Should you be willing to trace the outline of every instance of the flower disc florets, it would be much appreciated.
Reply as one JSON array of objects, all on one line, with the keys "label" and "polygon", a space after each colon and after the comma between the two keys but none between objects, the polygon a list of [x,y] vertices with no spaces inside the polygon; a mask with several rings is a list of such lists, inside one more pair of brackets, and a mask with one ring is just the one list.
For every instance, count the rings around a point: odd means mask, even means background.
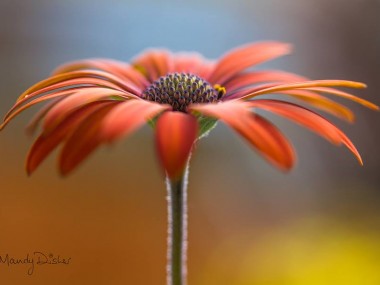
[{"label": "flower disc florets", "polygon": [[187,73],[172,73],[161,77],[144,90],[141,97],[146,100],[153,101],[163,104],[170,104],[173,108],[174,111],[180,111],[185,112],[188,105],[192,103],[209,103],[216,102],[219,96],[218,91],[214,88],[206,81],[195,75]]}]

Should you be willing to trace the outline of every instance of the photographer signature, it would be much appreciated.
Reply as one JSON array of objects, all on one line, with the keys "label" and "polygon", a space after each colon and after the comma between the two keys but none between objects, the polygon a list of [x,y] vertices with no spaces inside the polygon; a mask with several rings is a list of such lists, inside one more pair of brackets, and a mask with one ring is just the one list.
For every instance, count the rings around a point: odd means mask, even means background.
[{"label": "photographer signature", "polygon": [[28,275],[33,275],[36,266],[47,265],[69,265],[71,261],[71,257],[63,258],[59,255],[49,254],[45,254],[36,250],[33,254],[27,253],[25,257],[21,258],[17,258],[12,256],[8,254],[2,255],[0,253],[0,266],[3,264],[9,267],[19,265],[29,265],[27,272]]}]

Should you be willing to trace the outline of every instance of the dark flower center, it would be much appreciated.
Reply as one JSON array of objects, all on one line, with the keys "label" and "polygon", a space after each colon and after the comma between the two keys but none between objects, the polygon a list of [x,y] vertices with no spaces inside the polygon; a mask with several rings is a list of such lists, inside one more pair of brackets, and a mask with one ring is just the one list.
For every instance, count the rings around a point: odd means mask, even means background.
[{"label": "dark flower center", "polygon": [[195,75],[187,73],[171,73],[158,79],[145,89],[142,94],[142,98],[146,100],[153,101],[163,104],[170,104],[173,108],[174,111],[180,111],[185,112],[188,105],[192,103],[209,103],[216,102],[225,93],[224,88],[217,86],[214,88],[206,81]]}]

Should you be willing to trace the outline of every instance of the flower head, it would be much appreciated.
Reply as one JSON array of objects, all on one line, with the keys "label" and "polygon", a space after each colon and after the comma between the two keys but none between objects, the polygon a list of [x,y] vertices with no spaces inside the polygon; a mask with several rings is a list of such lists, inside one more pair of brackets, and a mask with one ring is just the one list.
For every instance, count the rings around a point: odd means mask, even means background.
[{"label": "flower head", "polygon": [[[174,53],[164,50],[152,50],[145,52],[133,60],[131,64],[107,59],[94,59],[77,61],[60,66],[51,77],[36,84],[23,93],[5,117],[1,129],[16,116],[24,110],[40,102],[51,100],[31,122],[27,129],[34,131],[42,123],[41,133],[32,146],[27,158],[26,167],[30,175],[57,146],[63,145],[59,159],[59,170],[64,176],[74,169],[100,145],[111,143],[129,135],[147,122],[154,126],[157,153],[160,162],[169,177],[174,179],[182,173],[195,141],[213,128],[218,120],[222,121],[238,133],[266,159],[285,171],[293,166],[295,159],[293,148],[277,127],[255,111],[260,109],[268,111],[293,121],[315,132],[336,145],[344,144],[362,164],[360,155],[353,144],[344,133],[322,116],[296,103],[290,103],[281,99],[287,97],[296,98],[300,102],[352,122],[355,116],[348,108],[322,95],[327,94],[343,97],[375,110],[380,109],[370,102],[334,88],[339,87],[364,88],[364,83],[341,80],[310,80],[298,75],[276,70],[252,71],[250,67],[289,53],[291,48],[288,44],[276,42],[263,42],[246,45],[232,50],[216,61],[210,61],[195,53]],[[264,98],[266,94],[278,95],[277,99]]]}]

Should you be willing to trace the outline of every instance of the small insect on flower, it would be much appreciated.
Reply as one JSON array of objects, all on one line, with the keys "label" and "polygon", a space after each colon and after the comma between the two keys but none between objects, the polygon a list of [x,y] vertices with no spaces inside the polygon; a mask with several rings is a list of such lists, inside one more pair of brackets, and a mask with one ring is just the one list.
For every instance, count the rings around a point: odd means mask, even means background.
[{"label": "small insect on flower", "polygon": [[[4,128],[12,119],[24,110],[43,101],[51,100],[33,119],[27,128],[33,133],[41,123],[41,133],[32,146],[27,158],[26,169],[30,175],[54,149],[62,144],[59,160],[59,171],[65,176],[74,169],[100,145],[112,143],[130,134],[149,121],[154,128],[157,153],[160,163],[170,179],[181,176],[195,141],[211,130],[219,119],[237,132],[267,160],[281,169],[288,170],[294,165],[295,157],[292,146],[277,128],[255,110],[262,109],[286,118],[311,130],[337,145],[344,144],[362,164],[360,155],[353,144],[344,133],[322,116],[298,104],[283,101],[282,98],[290,97],[350,122],[354,121],[354,115],[348,108],[322,95],[327,94],[343,97],[375,110],[380,109],[370,102],[334,88],[339,87],[364,88],[364,83],[341,80],[320,80],[310,81],[301,76],[278,70],[252,71],[250,67],[289,53],[291,49],[290,45],[278,42],[262,42],[250,44],[234,49],[215,61],[208,60],[196,53],[175,53],[165,50],[150,50],[138,56],[130,63],[106,59],[89,59],[66,64],[58,68],[51,77],[36,84],[24,92],[6,115],[0,129]],[[278,95],[277,99],[265,99],[266,94]]]}]

